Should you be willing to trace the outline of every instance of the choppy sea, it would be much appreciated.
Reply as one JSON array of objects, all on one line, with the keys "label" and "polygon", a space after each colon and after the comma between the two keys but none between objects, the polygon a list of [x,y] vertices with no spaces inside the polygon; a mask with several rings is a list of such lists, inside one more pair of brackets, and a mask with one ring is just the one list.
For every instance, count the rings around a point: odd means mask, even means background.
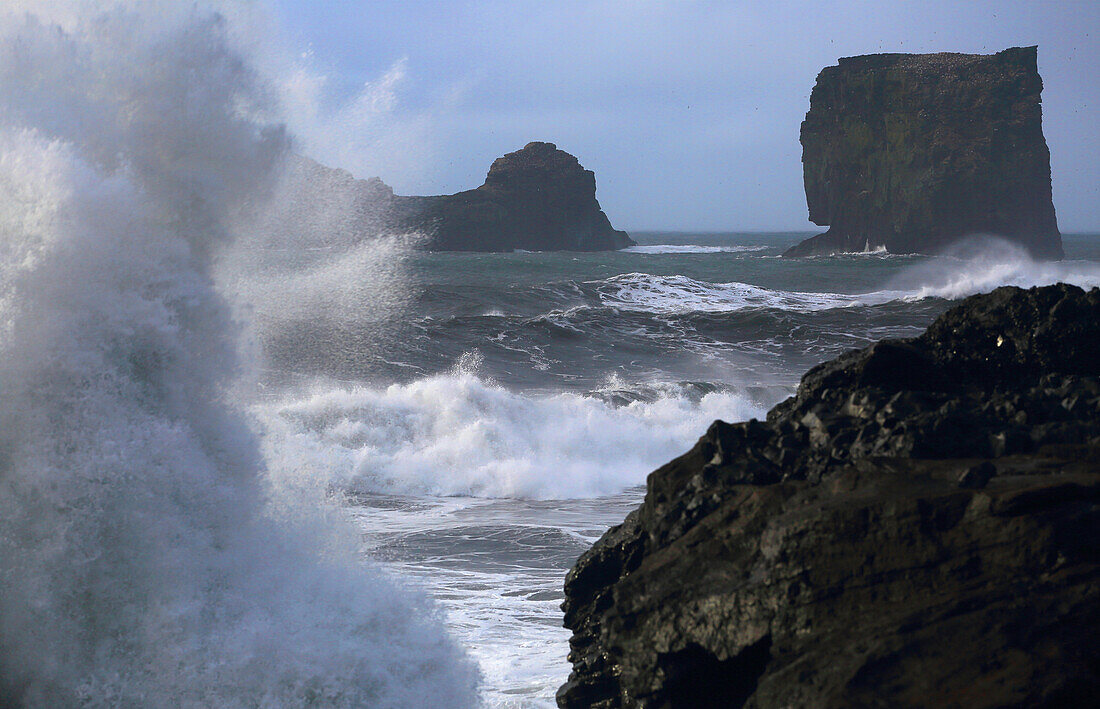
[{"label": "choppy sea", "polygon": [[[416,249],[417,234],[362,239],[362,204],[350,181],[309,191],[292,152],[317,131],[344,142],[308,56],[282,51],[268,24],[239,3],[119,3],[49,2],[0,13],[0,706],[38,707],[548,707],[569,669],[560,605],[564,574],[580,553],[640,501],[647,472],[687,449],[713,420],[757,417],[792,392],[806,368],[876,339],[915,335],[957,299],[1005,284],[1100,283],[1100,236],[1067,235],[1065,262],[1040,264],[997,240],[982,239],[937,258],[859,254],[813,259],[779,258],[802,234],[633,234],[640,245],[617,253],[427,253]],[[356,136],[371,110],[392,111],[369,84],[349,106]]]},{"label": "choppy sea", "polygon": [[262,402],[253,409],[264,427],[269,460],[286,462],[288,476],[324,481],[362,532],[362,552],[439,601],[446,624],[481,667],[484,700],[491,707],[553,707],[553,693],[568,675],[568,637],[559,607],[564,575],[579,554],[642,500],[646,473],[687,449],[714,418],[735,421],[758,417],[791,393],[808,367],[882,338],[915,336],[958,299],[1002,285],[1030,286],[1059,281],[1100,286],[1100,237],[1066,235],[1066,261],[1040,264],[997,240],[980,240],[957,253],[936,258],[872,253],[785,260],[778,255],[806,234],[718,233],[640,233],[637,246],[615,253],[433,253],[329,247],[253,251],[251,267],[264,277],[246,281],[264,355]]}]

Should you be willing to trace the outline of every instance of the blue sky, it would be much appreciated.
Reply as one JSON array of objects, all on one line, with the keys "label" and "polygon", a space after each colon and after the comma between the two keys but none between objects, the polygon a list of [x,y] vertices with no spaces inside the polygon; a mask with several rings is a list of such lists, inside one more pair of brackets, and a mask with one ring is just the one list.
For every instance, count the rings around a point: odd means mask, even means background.
[{"label": "blue sky", "polygon": [[[480,185],[491,160],[532,140],[547,140],[572,153],[596,173],[600,202],[616,226],[627,229],[792,230],[814,228],[806,219],[798,134],[817,72],[842,56],[885,51],[922,52],[934,51],[993,52],[1009,46],[1039,44],[1039,68],[1044,80],[1044,130],[1051,149],[1055,202],[1063,232],[1100,230],[1100,2],[1085,2],[707,2],[662,0],[551,2],[269,0],[285,38],[325,80],[324,95],[354,137],[337,140],[335,128],[314,141],[316,156],[364,177],[377,174],[405,195],[452,192]],[[334,107],[362,93],[371,112],[369,121]]]}]

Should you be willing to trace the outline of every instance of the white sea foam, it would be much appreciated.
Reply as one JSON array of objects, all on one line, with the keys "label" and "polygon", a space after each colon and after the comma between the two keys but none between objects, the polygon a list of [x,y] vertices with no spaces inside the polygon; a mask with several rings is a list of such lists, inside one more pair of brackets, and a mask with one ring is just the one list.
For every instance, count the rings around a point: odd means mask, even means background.
[{"label": "white sea foam", "polygon": [[604,303],[623,310],[669,314],[692,312],[730,312],[748,308],[763,307],[808,311],[856,305],[864,301],[858,296],[830,293],[806,292],[774,290],[739,282],[713,283],[695,280],[681,275],[664,276],[642,273],[629,273],[609,278],[599,284],[598,290]]},{"label": "white sea foam", "polygon": [[356,559],[354,541],[300,485],[266,477],[260,450],[245,417],[226,401],[240,366],[231,311],[212,284],[209,262],[249,203],[271,185],[287,143],[279,128],[250,120],[267,96],[220,15],[190,3],[82,4],[60,7],[64,27],[36,15],[37,5],[0,17],[0,481],[0,702],[9,706],[352,707],[469,706],[476,703],[476,672],[448,638],[427,603]]},{"label": "white sea foam", "polygon": [[264,405],[259,412],[272,441],[277,441],[293,475],[374,492],[549,499],[577,498],[611,494],[643,482],[646,474],[656,466],[685,451],[716,417],[734,421],[762,415],[770,402],[753,402],[748,396],[719,392],[708,393],[696,402],[671,390],[653,402],[637,401],[617,408],[597,398],[573,394],[529,395],[516,393],[481,379],[469,370],[456,371],[379,389],[362,387],[327,389],[313,395],[275,405]]},{"label": "white sea foam", "polygon": [[620,250],[625,253],[652,254],[697,254],[754,252],[766,250],[767,246],[732,245],[720,246],[686,244],[680,245],[670,244],[660,245],[637,245]]},{"label": "white sea foam", "polygon": [[889,288],[905,293],[908,299],[931,297],[956,299],[1008,285],[1027,288],[1065,282],[1087,289],[1100,286],[1100,264],[1093,261],[1038,261],[1030,257],[1024,249],[1003,240],[986,237],[968,240],[940,257],[908,268],[890,282]]},{"label": "white sea foam", "polygon": [[[969,240],[944,254],[908,267],[889,280],[884,289],[865,293],[850,294],[777,290],[740,282],[714,283],[695,280],[682,275],[658,275],[643,273],[628,273],[609,278],[596,285],[603,303],[624,310],[665,314],[681,314],[693,312],[733,312],[749,308],[770,308],[806,312],[862,305],[874,305],[897,301],[914,301],[931,297],[957,299],[1007,285],[1027,288],[1063,282],[1089,288],[1100,286],[1100,265],[1092,261],[1036,261],[1023,249],[1001,239],[981,238]],[[877,251],[858,256],[878,256]]]}]

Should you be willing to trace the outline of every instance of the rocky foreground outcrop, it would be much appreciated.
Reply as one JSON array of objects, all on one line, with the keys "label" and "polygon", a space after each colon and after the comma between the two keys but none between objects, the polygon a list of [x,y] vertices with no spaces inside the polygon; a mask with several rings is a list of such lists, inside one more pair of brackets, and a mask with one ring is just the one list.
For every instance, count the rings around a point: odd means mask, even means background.
[{"label": "rocky foreground outcrop", "polygon": [[810,98],[810,107],[801,129],[805,189],[810,221],[830,229],[791,248],[785,256],[805,256],[886,248],[889,253],[938,253],[968,234],[994,234],[1019,244],[1037,258],[1060,259],[1063,254],[1052,198],[1049,153],[1042,131],[1041,100],[1042,81],[1037,70],[1037,47],[1011,48],[992,55],[940,54],[878,54],[846,58],[820,72]]},{"label": "rocky foreground outcrop", "polygon": [[532,251],[591,251],[616,250],[635,244],[624,231],[615,230],[596,199],[595,173],[582,167],[577,158],[547,142],[533,142],[494,161],[482,186],[452,195],[428,196],[402,196],[378,178],[357,180],[348,173],[300,157],[294,161],[294,180],[287,190],[289,205],[282,205],[282,222],[290,220],[296,231],[344,243],[385,234],[414,234],[416,244],[427,250],[496,252],[520,249]]},{"label": "rocky foreground outcrop", "polygon": [[693,449],[650,474],[644,503],[582,556],[566,578],[565,623],[571,630],[572,674],[557,696],[560,707],[972,707],[1092,705],[1100,692],[1100,292],[1061,285],[1025,290],[1008,287],[968,299],[944,314],[918,339],[884,341],[821,365],[806,373],[795,396],[775,407],[763,422],[714,423]]}]

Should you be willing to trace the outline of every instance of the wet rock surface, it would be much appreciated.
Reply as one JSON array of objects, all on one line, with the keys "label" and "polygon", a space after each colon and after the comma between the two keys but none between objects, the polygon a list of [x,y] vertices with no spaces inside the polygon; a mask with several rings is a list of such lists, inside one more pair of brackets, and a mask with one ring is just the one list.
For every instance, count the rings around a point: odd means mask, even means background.
[{"label": "wet rock surface", "polygon": [[571,630],[572,674],[557,696],[561,707],[1002,706],[1077,706],[1100,692],[1100,572],[1100,291],[1061,285],[1026,290],[1004,288],[962,301],[916,339],[884,341],[816,367],[806,374],[795,396],[773,408],[765,421],[714,424],[690,451],[650,474],[644,503],[582,556],[566,578],[565,623]]},{"label": "wet rock surface", "polygon": [[956,54],[879,54],[844,58],[819,74],[801,130],[805,187],[810,221],[830,229],[789,249],[788,257],[879,249],[894,253],[937,253],[972,234],[992,234],[1011,240],[1039,258],[1061,258],[1063,253],[1052,200],[1049,151],[1042,132],[1041,99],[1042,81],[1037,70],[1036,47],[1011,48],[992,55]]}]

